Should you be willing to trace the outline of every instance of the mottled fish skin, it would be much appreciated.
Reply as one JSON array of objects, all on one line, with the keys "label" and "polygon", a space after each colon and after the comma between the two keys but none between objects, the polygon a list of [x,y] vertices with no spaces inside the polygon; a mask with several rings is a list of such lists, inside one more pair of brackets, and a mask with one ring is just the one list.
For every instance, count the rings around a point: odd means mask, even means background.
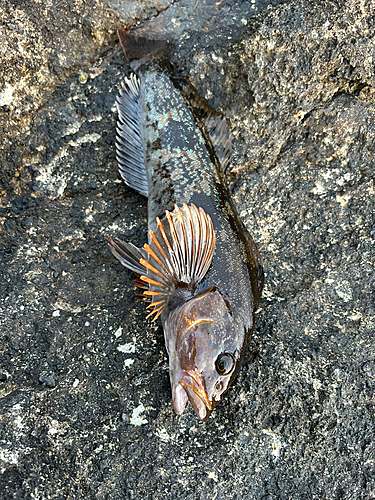
[{"label": "mottled fish skin", "polygon": [[212,168],[212,162],[203,137],[195,122],[191,112],[187,107],[179,91],[173,84],[169,75],[155,65],[139,72],[140,82],[141,124],[144,143],[144,154],[149,187],[149,221],[151,228],[155,221],[155,216],[163,216],[165,209],[172,209],[175,203],[179,204],[192,202],[192,196],[199,193],[207,197],[212,197],[214,185],[221,182],[216,170]]},{"label": "mottled fish skin", "polygon": [[[253,327],[254,318],[252,312],[259,302],[259,293],[256,282],[253,290],[252,281],[249,277],[249,265],[254,268],[252,252],[249,243],[249,237],[245,232],[232,202],[223,172],[218,172],[218,167],[213,164],[206,142],[180,92],[174,85],[169,75],[157,62],[139,73],[141,88],[141,122],[145,161],[149,188],[148,207],[149,229],[156,229],[155,219],[164,215],[165,210],[172,210],[175,204],[179,205],[193,203],[197,206],[202,206],[212,219],[216,235],[216,246],[215,257],[206,278],[207,282],[216,284],[226,296],[238,325],[237,332],[246,332]],[[238,338],[238,345],[244,345],[244,338]]]},{"label": "mottled fish skin", "polygon": [[[179,352],[176,342],[176,321],[180,327],[185,318],[193,313],[198,318],[209,315],[211,319],[198,321],[207,323],[201,327],[204,331],[201,338],[198,334],[193,342],[210,336],[211,321],[216,324],[214,334],[218,336],[217,349],[231,353],[235,364],[225,383],[224,393],[236,375],[250,334],[255,324],[255,312],[258,308],[262,284],[262,270],[259,254],[252,238],[244,227],[233,204],[221,166],[211,142],[197,125],[197,119],[189,107],[178,83],[171,75],[162,58],[155,57],[145,64],[140,64],[136,71],[140,81],[139,100],[140,119],[144,161],[147,172],[149,229],[155,232],[157,228],[156,217],[162,218],[166,210],[172,211],[175,205],[192,204],[203,209],[211,217],[216,239],[216,245],[211,265],[201,286],[204,294],[195,301],[199,311],[193,311],[195,299],[188,296],[186,300],[192,300],[189,313],[168,306],[161,314],[167,348],[170,358],[172,390],[180,392],[174,405],[178,414],[182,411],[187,398],[180,385],[173,387],[173,370],[177,370],[173,357]],[[181,382],[199,418],[205,421],[217,402],[206,402],[207,413],[197,407],[196,397],[189,388],[189,383]],[[216,350],[210,343],[210,352]],[[210,384],[205,379],[202,385]],[[223,327],[217,326],[223,320]],[[211,292],[205,294],[205,288]]]}]

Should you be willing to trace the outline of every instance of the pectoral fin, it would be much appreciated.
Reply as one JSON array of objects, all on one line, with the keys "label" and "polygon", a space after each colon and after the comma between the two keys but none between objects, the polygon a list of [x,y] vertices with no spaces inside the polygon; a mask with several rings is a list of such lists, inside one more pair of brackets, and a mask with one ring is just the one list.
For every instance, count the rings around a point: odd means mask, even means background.
[{"label": "pectoral fin", "polygon": [[116,258],[125,266],[140,276],[140,280],[148,287],[143,293],[144,298],[148,298],[152,302],[147,306],[152,309],[148,316],[155,314],[153,321],[160,315],[167,305],[169,300],[177,289],[188,289],[195,292],[204,278],[211,264],[215,247],[215,235],[211,218],[202,208],[198,208],[193,204],[189,205],[183,204],[182,208],[176,205],[172,212],[166,211],[166,216],[161,220],[157,218],[157,231],[149,231],[149,243],[140,249],[130,243],[126,243],[116,238],[108,238],[111,251]]},{"label": "pectoral fin", "polygon": [[155,319],[160,315],[174,292],[179,288],[195,288],[203,279],[211,264],[215,247],[215,235],[211,219],[202,208],[197,208],[194,204],[189,205],[183,204],[182,208],[176,205],[172,212],[166,211],[166,216],[161,220],[157,217],[157,231],[149,231],[150,243],[143,246],[148,255],[147,260],[141,258],[140,262],[147,270],[147,275],[141,276],[141,280],[149,284],[149,289],[143,293],[153,298],[149,307],[155,307],[149,315],[155,314]]}]

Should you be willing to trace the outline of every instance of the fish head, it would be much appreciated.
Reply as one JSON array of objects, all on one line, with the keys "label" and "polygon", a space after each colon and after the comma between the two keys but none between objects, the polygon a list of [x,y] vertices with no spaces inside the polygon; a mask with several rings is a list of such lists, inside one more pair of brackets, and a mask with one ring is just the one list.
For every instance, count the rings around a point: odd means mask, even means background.
[{"label": "fish head", "polygon": [[240,363],[240,351],[235,330],[235,325],[228,304],[215,286],[191,299],[176,310],[165,325],[169,337],[170,375],[172,390],[173,405],[177,414],[181,414],[189,400],[199,419],[205,422],[214,408],[219,403],[223,395],[227,390],[237,371]]}]

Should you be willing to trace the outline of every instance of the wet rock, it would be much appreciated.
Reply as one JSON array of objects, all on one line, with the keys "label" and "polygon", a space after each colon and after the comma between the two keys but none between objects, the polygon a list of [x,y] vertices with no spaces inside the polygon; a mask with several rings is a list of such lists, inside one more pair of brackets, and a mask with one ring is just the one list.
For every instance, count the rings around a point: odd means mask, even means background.
[{"label": "wet rock", "polygon": [[48,375],[50,376],[40,376],[39,378],[39,382],[45,387],[54,388],[56,384],[54,379],[53,375]]},{"label": "wet rock", "polygon": [[[0,92],[2,140],[2,172],[0,178],[0,498],[58,498],[301,499],[373,498],[375,489],[374,406],[374,288],[374,165],[375,144],[373,33],[374,8],[370,2],[292,1],[280,5],[241,1],[117,2],[57,2],[53,4],[3,2],[1,74],[5,80]],[[147,229],[147,201],[122,183],[116,171],[114,101],[127,67],[115,39],[115,27],[132,23],[139,33],[162,33],[175,38],[171,56],[178,71],[189,76],[202,95],[230,118],[234,138],[233,161],[227,175],[242,218],[259,245],[266,272],[266,284],[256,329],[235,384],[206,424],[199,423],[190,407],[181,417],[173,414],[162,328],[146,321],[143,305],[135,298],[132,275],[119,266],[106,247],[107,234],[143,244]],[[40,388],[53,382],[58,379],[53,391]]]}]

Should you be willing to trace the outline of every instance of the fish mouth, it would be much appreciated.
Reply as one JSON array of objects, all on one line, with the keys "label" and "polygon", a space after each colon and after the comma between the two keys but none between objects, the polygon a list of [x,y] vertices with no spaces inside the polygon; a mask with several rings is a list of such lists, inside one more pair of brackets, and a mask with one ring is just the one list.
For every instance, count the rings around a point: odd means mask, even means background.
[{"label": "fish mouth", "polygon": [[204,422],[208,419],[215,405],[209,399],[206,388],[204,379],[200,374],[193,370],[184,371],[179,383],[185,390],[191,404],[199,419]]}]

